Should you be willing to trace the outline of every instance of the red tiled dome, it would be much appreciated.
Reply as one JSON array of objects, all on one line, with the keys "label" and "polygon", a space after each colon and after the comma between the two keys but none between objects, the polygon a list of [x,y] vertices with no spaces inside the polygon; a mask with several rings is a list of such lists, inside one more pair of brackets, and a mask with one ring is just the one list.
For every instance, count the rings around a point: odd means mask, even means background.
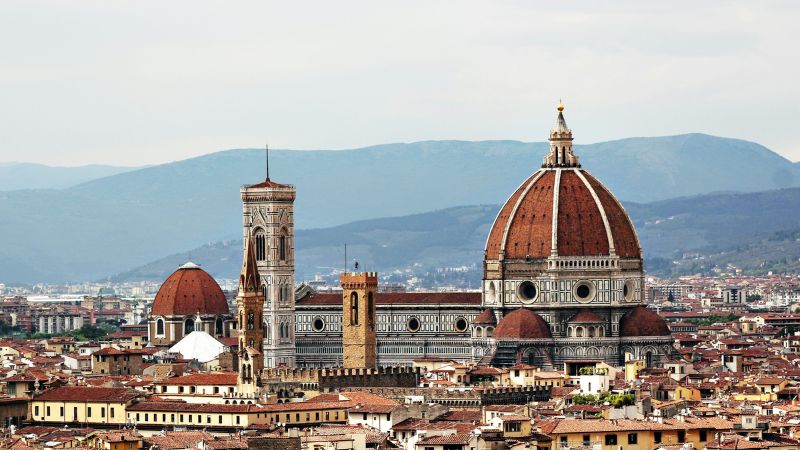
[{"label": "red tiled dome", "polygon": [[605,320],[594,313],[588,310],[583,310],[572,317],[567,322],[574,323],[604,323]]},{"label": "red tiled dome", "polygon": [[478,325],[496,325],[497,321],[496,322],[496,317],[492,310],[486,309],[473,319],[472,323]]},{"label": "red tiled dome", "polygon": [[519,308],[504,316],[500,321],[495,330],[493,336],[497,339],[548,339],[552,338],[549,326],[539,315],[528,309],[524,308]]},{"label": "red tiled dome", "polygon": [[505,259],[546,258],[551,255],[553,243],[553,226],[554,204],[557,200],[556,237],[556,251],[559,256],[598,256],[609,255],[613,243],[615,254],[624,258],[641,258],[639,243],[632,223],[621,205],[601,183],[586,171],[576,167],[562,169],[544,168],[536,172],[514,192],[501,209],[490,232],[486,247],[486,259],[498,259],[502,251]]},{"label": "red tiled dome", "polygon": [[160,288],[154,300],[150,314],[163,316],[176,315],[225,315],[229,314],[229,308],[223,292],[217,282],[206,272],[196,265],[189,263],[182,266],[166,279]]},{"label": "red tiled dome", "polygon": [[654,336],[670,336],[671,332],[665,321],[656,312],[651,310],[644,306],[637,306],[623,316],[620,322],[620,337],[627,337]]}]

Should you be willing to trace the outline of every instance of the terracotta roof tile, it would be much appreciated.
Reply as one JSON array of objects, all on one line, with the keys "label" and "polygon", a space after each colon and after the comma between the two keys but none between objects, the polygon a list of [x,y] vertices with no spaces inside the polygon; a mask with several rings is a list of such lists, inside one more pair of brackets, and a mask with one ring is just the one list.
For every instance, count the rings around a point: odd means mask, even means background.
[{"label": "terracotta roof tile", "polygon": [[221,315],[229,315],[229,308],[223,292],[215,280],[206,272],[198,267],[187,268],[183,267],[177,270],[167,278],[160,288],[153,302],[151,309],[151,315],[159,316],[204,314]]},{"label": "terracotta roof tile", "polygon": [[587,310],[583,310],[578,313],[568,320],[568,322],[575,323],[603,323],[606,321],[600,317],[596,314],[591,311]]},{"label": "terracotta roof tile", "polygon": [[186,375],[163,379],[154,383],[157,385],[184,385],[188,386],[207,385],[237,385],[237,372],[216,372],[214,373],[195,373]]},{"label": "terracotta roof tile", "polygon": [[142,396],[142,393],[131,389],[125,388],[92,387],[74,386],[65,386],[45,391],[35,397],[34,401],[54,401],[101,402],[106,401],[123,403]]},{"label": "terracotta roof tile", "polygon": [[[617,255],[627,258],[641,258],[639,246],[634,227],[623,207],[601,183],[585,170],[562,170],[558,187],[557,248],[559,256],[593,256],[608,255],[610,251],[609,239],[601,211],[592,193],[596,194],[608,222]],[[556,169],[542,169],[531,176],[511,195],[499,212],[487,239],[486,254],[487,259],[499,259],[502,250],[506,259],[543,258],[550,256],[552,243],[552,219],[554,199],[553,191],[556,183]],[[591,189],[584,183],[579,174],[584,176]]]},{"label": "terracotta roof tile", "polygon": [[494,332],[494,339],[551,339],[552,337],[549,326],[538,314],[526,308],[522,307],[510,312],[501,319]]},{"label": "terracotta roof tile", "polygon": [[[488,236],[486,249],[488,258],[497,259],[502,245],[504,233],[518,199],[537,175],[536,172],[521,184],[506,202],[500,211]],[[546,220],[542,220],[537,226],[548,227]],[[549,230],[541,234],[543,238],[549,235]],[[549,250],[550,240],[548,237],[545,245]]]},{"label": "terracotta roof tile", "polygon": [[246,186],[246,188],[291,188],[291,185],[283,184],[275,182],[268,178],[263,181],[259,183]]},{"label": "terracotta roof tile", "polygon": [[620,323],[620,336],[625,337],[654,336],[670,336],[671,332],[665,321],[654,311],[640,305],[635,307],[623,316]]},{"label": "terracotta roof tile", "polygon": [[[378,293],[375,297],[376,305],[403,305],[407,304],[411,305],[422,304],[456,304],[481,305],[481,294],[472,292],[438,292],[434,293],[416,292],[411,293]],[[342,294],[320,293],[313,293],[297,301],[296,304],[300,306],[329,306],[342,304]]]},{"label": "terracotta roof tile", "polygon": [[496,325],[497,323],[496,317],[494,313],[491,309],[485,309],[477,316],[473,319],[472,323],[482,325]]}]

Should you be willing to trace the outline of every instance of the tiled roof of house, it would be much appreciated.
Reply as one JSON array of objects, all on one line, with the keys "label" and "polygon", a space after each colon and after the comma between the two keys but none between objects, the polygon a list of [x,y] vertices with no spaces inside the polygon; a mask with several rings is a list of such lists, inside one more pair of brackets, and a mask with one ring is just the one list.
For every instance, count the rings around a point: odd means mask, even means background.
[{"label": "tiled roof of house", "polygon": [[200,385],[237,385],[237,372],[214,372],[212,373],[194,373],[160,380],[155,382],[156,385],[191,385],[195,386]]},{"label": "tiled roof of house", "polygon": [[417,443],[420,445],[467,445],[474,437],[470,434],[453,434],[436,436],[432,436],[422,439]]},{"label": "tiled roof of house", "polygon": [[109,402],[124,403],[143,395],[141,393],[132,389],[124,388],[93,387],[73,386],[64,386],[45,391],[35,397],[34,401],[62,401],[85,402]]},{"label": "tiled roof of house", "polygon": [[[481,293],[465,292],[415,292],[411,293],[378,293],[375,297],[376,306],[387,305],[417,305],[422,304],[427,305],[434,304],[481,305]],[[313,293],[297,300],[297,306],[330,306],[342,304],[342,294],[318,293]]]}]

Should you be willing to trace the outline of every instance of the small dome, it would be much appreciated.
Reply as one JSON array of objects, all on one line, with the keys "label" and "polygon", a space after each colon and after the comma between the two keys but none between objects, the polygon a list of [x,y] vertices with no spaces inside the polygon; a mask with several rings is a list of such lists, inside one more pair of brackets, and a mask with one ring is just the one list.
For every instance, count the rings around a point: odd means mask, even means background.
[{"label": "small dome", "polygon": [[494,332],[494,339],[551,339],[552,337],[549,326],[539,315],[528,309],[524,308],[519,308],[504,316],[500,321]]},{"label": "small dome", "polygon": [[583,310],[572,317],[567,321],[570,323],[603,323],[606,321],[594,313],[588,310]]},{"label": "small dome", "polygon": [[493,312],[493,311],[489,309],[485,309],[484,311],[473,319],[472,323],[478,325],[497,325],[496,317]]},{"label": "small dome", "polygon": [[170,316],[174,315],[185,316],[197,314],[204,315],[229,315],[229,308],[223,292],[218,284],[209,274],[193,263],[187,263],[179,268],[165,280],[154,299],[150,314],[153,315]]},{"label": "small dome", "polygon": [[665,321],[656,312],[651,310],[644,306],[637,306],[623,316],[620,322],[620,337],[627,337],[654,336],[670,336],[671,332]]}]

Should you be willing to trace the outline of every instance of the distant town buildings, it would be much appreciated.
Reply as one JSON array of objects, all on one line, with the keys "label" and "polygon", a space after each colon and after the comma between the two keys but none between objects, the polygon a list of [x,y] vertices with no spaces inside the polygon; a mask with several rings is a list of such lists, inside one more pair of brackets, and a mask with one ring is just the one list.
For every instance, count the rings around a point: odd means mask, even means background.
[{"label": "distant town buildings", "polygon": [[[0,345],[0,449],[342,449],[470,450],[533,449],[800,449],[800,275],[645,278],[636,230],[613,195],[582,167],[572,148],[572,136],[560,105],[544,164],[507,199],[489,233],[478,291],[416,291],[418,278],[402,286],[394,275],[346,269],[334,283],[322,277],[295,287],[293,187],[269,180],[242,188],[244,249],[239,279],[218,281],[195,263],[182,265],[161,284],[36,286],[28,291],[6,288],[0,307],[0,320],[7,331]],[[467,273],[474,268],[442,268],[436,273]]]}]

